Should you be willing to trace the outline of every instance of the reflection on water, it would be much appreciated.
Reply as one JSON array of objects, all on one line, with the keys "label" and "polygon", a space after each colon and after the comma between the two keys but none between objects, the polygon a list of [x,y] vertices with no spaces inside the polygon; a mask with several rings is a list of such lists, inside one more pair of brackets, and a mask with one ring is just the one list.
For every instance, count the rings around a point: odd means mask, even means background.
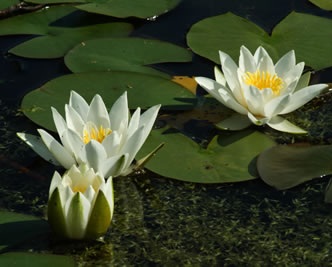
[{"label": "reflection on water", "polygon": [[[72,255],[83,266],[240,266],[253,265],[257,266],[294,265],[320,266],[332,261],[332,214],[331,207],[323,202],[323,191],[327,183],[327,178],[315,180],[293,189],[281,192],[277,191],[258,180],[235,184],[213,185],[204,185],[168,180],[147,171],[130,177],[115,179],[115,212],[111,227],[103,241],[84,243],[59,243],[45,236],[21,245],[18,249],[41,251]],[[8,101],[0,103],[0,208],[44,217],[47,202],[49,182],[53,173],[53,167],[36,156],[34,152],[20,142],[15,133],[23,130],[34,131],[35,126],[24,118],[17,109],[19,101],[25,92],[34,88],[52,77],[66,72],[60,61],[47,62],[21,59],[10,57],[2,60],[3,69],[17,63],[19,67],[4,71],[7,75],[3,76],[2,99]],[[290,10],[319,12],[323,15],[328,14],[315,8],[304,1],[280,1],[269,3],[279,9],[270,6],[267,13],[266,1],[188,1],[183,2],[179,8],[144,25],[136,30],[136,35],[154,37],[185,45],[184,35],[191,25],[205,16],[210,16],[231,10],[256,22],[268,30]],[[332,115],[330,93],[290,115],[296,117],[289,120],[300,125],[307,125],[309,130],[309,139],[285,135],[268,130],[271,136],[280,142],[309,141],[313,143],[331,143]],[[198,75],[207,76],[212,68],[206,61],[196,57],[196,65],[186,64],[181,71],[176,67],[169,65],[169,72],[181,75]],[[322,82],[328,82],[331,76],[323,70]],[[52,68],[45,70],[44,64],[51,64]],[[2,50],[7,52],[8,46],[4,45]]]}]

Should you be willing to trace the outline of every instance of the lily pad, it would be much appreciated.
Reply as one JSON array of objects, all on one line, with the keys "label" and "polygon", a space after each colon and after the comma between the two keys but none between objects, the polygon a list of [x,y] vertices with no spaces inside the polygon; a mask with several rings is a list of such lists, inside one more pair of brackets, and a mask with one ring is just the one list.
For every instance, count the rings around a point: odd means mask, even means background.
[{"label": "lily pad", "polygon": [[61,113],[63,113],[65,104],[68,103],[71,89],[75,91],[84,97],[87,101],[91,101],[92,98],[96,93],[101,95],[107,107],[111,107],[115,101],[124,91],[128,92],[129,105],[132,110],[139,106],[144,109],[157,104],[161,104],[163,108],[176,109],[187,109],[192,107],[196,103],[196,98],[187,90],[170,80],[161,77],[130,72],[97,72],[93,73],[83,73],[66,75],[55,79],[47,83],[38,89],[32,91],[24,96],[21,106],[24,113],[27,117],[36,123],[48,129],[55,130],[51,113],[51,106],[55,107]]},{"label": "lily pad", "polygon": [[17,4],[21,1],[17,0],[2,0],[0,3],[0,9],[4,9],[16,4]]},{"label": "lily pad", "polygon": [[75,8],[68,6],[55,6],[47,9],[43,9],[36,12],[16,16],[6,19],[0,21],[0,35],[16,35],[20,34],[27,35],[47,35],[49,30],[49,24],[75,11]]},{"label": "lily pad", "polygon": [[98,39],[86,41],[78,45],[65,56],[65,62],[67,66],[72,72],[107,71],[116,70],[127,71],[159,75],[169,77],[169,75],[165,74],[147,66],[147,65],[166,62],[186,62],[191,61],[191,53],[186,49],[173,44],[156,40],[152,40],[140,38],[105,38],[101,39]]},{"label": "lily pad", "polygon": [[153,130],[148,139],[138,154],[137,159],[146,154],[161,143],[165,143],[164,147],[146,164],[146,168],[165,177],[173,178],[179,180],[198,183],[216,183],[237,182],[249,180],[258,177],[256,170],[256,158],[260,152],[275,144],[272,140],[262,133],[248,130],[240,132],[226,133],[214,137],[206,149],[202,147],[191,139],[176,131],[162,128],[163,129]]},{"label": "lily pad", "polygon": [[56,58],[64,56],[69,49],[73,48],[77,44],[85,40],[104,37],[120,37],[127,36],[132,30],[131,24],[125,23],[107,23],[105,24],[98,24],[89,26],[72,28],[60,27],[49,27],[45,36],[37,37],[18,45],[10,50],[9,52],[19,56],[31,58]]},{"label": "lily pad", "polygon": [[261,153],[257,162],[257,169],[263,181],[279,190],[291,188],[305,182],[328,174],[332,174],[332,145],[303,146],[286,145],[280,145],[271,148]]},{"label": "lily pad", "polygon": [[0,255],[0,266],[5,266],[28,267],[32,266],[37,267],[42,267],[46,266],[51,267],[59,267],[57,266],[66,267],[72,267],[76,266],[75,262],[71,257],[58,255],[48,254],[27,253],[23,252],[11,252],[5,253]]},{"label": "lily pad", "polygon": [[305,61],[306,65],[310,66],[317,70],[332,66],[332,50],[330,44],[332,37],[332,20],[330,19],[311,15],[292,12],[277,25],[273,30],[271,36],[261,28],[249,20],[240,17],[230,13],[204,19],[193,25],[187,36],[187,41],[189,46],[194,52],[215,62],[220,65],[218,50],[226,52],[234,59],[238,58],[240,45],[244,45],[252,51],[256,50],[258,46],[262,45],[269,53],[275,61],[293,48],[296,52],[297,61]]},{"label": "lily pad", "polygon": [[80,5],[76,5],[77,8],[88,12],[101,14],[110,16],[123,18],[128,17],[132,17],[147,18],[160,15],[167,12],[175,7],[181,0],[134,0],[102,0],[104,1],[96,0],[35,0],[29,0],[29,2],[36,3],[46,4],[53,3],[85,3]]},{"label": "lily pad", "polygon": [[[46,221],[36,217],[28,215],[22,214],[6,211],[0,211],[0,239],[1,241],[0,246],[0,250],[4,250],[4,249],[9,247],[20,243],[30,239],[37,235],[48,233],[49,229],[48,225]],[[10,266],[8,265],[2,265],[0,260],[0,266]]]},{"label": "lily pad", "polygon": [[330,10],[328,11],[332,10],[332,1],[330,0],[309,0],[309,1],[322,9],[326,10]]}]

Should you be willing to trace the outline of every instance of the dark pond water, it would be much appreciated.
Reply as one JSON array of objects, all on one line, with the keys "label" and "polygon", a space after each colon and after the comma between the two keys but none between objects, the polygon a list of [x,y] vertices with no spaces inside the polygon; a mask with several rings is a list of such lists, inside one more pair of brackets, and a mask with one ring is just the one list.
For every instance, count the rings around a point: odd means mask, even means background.
[{"label": "dark pond water", "polygon": [[[207,185],[187,183],[166,179],[146,171],[133,176],[115,180],[115,212],[111,227],[103,242],[77,243],[58,243],[47,237],[43,236],[21,245],[18,250],[28,250],[70,255],[82,266],[332,266],[332,207],[323,202],[323,191],[329,179],[318,179],[287,191],[278,191],[266,185],[259,179],[253,181],[235,184]],[[69,72],[65,67],[62,59],[54,60],[31,60],[20,58],[7,54],[8,49],[26,38],[21,36],[0,37],[0,79],[1,83],[0,110],[0,208],[13,211],[44,217],[47,201],[49,184],[54,168],[40,159],[27,147],[17,140],[15,133],[23,130],[34,132],[36,127],[19,112],[19,104],[24,94],[36,88],[51,79]],[[185,36],[192,24],[204,18],[230,11],[238,15],[249,19],[268,31],[291,11],[303,12],[332,18],[332,13],[323,11],[304,0],[282,0],[278,1],[250,0],[224,1],[202,0],[185,0],[177,8],[153,21],[140,22],[136,21],[137,27],[132,35],[155,38],[168,41],[186,47]],[[195,55],[193,63],[177,65],[169,64],[158,67],[172,74],[194,76],[212,76],[213,64]],[[318,131],[312,130],[311,141],[329,143],[332,136],[328,129],[332,124],[332,119],[328,120],[328,114],[332,114],[331,101],[325,99],[319,110],[309,107],[296,114],[307,112],[319,118],[325,128],[323,137]],[[313,76],[317,81],[328,82],[332,80],[330,70],[323,70]],[[277,139],[291,141],[291,137],[273,136]],[[78,12],[72,20],[79,20],[80,16]]]}]

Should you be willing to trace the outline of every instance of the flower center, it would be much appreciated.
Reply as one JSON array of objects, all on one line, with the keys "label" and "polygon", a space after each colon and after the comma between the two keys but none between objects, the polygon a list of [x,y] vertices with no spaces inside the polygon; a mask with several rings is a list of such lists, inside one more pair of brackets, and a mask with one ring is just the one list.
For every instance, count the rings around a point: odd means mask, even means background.
[{"label": "flower center", "polygon": [[107,136],[112,133],[112,130],[108,128],[104,128],[103,126],[100,126],[99,129],[96,127],[90,127],[90,129],[84,129],[83,134],[83,141],[85,144],[89,143],[92,139],[97,141],[101,143],[105,138]]},{"label": "flower center", "polygon": [[271,76],[271,73],[258,70],[254,73],[248,72],[247,71],[243,78],[245,83],[248,85],[252,85],[261,90],[268,88],[272,89],[274,95],[279,95],[281,90],[283,86],[283,80],[275,74]]},{"label": "flower center", "polygon": [[87,187],[84,185],[79,185],[79,184],[74,186],[73,185],[72,190],[74,193],[79,192],[84,193],[86,191]]}]

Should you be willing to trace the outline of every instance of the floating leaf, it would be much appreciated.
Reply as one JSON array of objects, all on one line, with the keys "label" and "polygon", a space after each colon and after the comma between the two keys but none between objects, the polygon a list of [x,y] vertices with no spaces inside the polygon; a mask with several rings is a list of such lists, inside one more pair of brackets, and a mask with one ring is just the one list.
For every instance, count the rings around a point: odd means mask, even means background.
[{"label": "floating leaf", "polygon": [[131,32],[132,28],[131,24],[125,23],[107,23],[105,24],[98,24],[89,26],[72,28],[60,27],[49,27],[46,35],[44,36],[34,38],[16,46],[9,51],[9,52],[19,56],[31,58],[56,58],[64,56],[66,52],[72,48],[77,44],[85,40],[104,37],[122,37],[127,35]]},{"label": "floating leaf", "polygon": [[296,51],[296,56],[298,61],[305,61],[306,65],[313,67],[315,69],[322,69],[332,65],[332,51],[330,41],[332,38],[332,20],[316,16],[292,12],[273,29],[271,36],[255,24],[245,19],[230,13],[208,18],[200,21],[192,26],[187,36],[187,41],[190,48],[196,53],[220,64],[218,52],[220,50],[229,54],[236,61],[239,55],[239,49],[241,45],[244,45],[252,51],[256,50],[258,46],[262,45],[267,50],[274,60],[278,60],[284,54],[293,49]]},{"label": "floating leaf", "polygon": [[111,107],[115,101],[125,90],[128,94],[130,108],[135,108],[139,106],[144,109],[157,104],[162,104],[163,108],[180,109],[187,108],[191,108],[196,101],[192,94],[179,85],[167,79],[161,77],[129,72],[97,72],[95,73],[83,73],[66,75],[55,79],[47,83],[38,89],[30,92],[23,98],[22,105],[22,110],[26,116],[36,123],[46,128],[54,130],[53,120],[51,114],[51,106],[55,107],[58,111],[62,113],[64,109],[64,105],[68,103],[70,91],[73,90],[80,94],[89,102],[96,93],[100,94],[103,98],[107,106]]},{"label": "floating leaf", "polygon": [[195,79],[191,77],[185,76],[174,76],[172,79],[172,81],[177,83],[181,85],[185,88],[189,90],[191,92],[196,95],[197,85],[197,83]]},{"label": "floating leaf", "polygon": [[330,0],[309,0],[309,1],[322,9],[328,10],[331,11],[332,9],[332,1]]},{"label": "floating leaf", "polygon": [[164,147],[145,165],[148,169],[163,176],[180,180],[199,183],[215,183],[238,182],[254,179],[257,175],[255,165],[255,159],[260,152],[269,147],[275,144],[272,140],[262,133],[249,131],[249,130],[240,132],[226,133],[215,137],[205,149],[189,138],[180,133],[163,129],[153,130],[136,158],[140,158],[161,143],[165,143]]},{"label": "floating leaf", "polygon": [[57,266],[66,267],[72,267],[76,266],[75,262],[71,257],[59,255],[45,254],[30,253],[20,252],[11,252],[5,253],[0,255],[0,266],[5,266],[28,267],[32,266],[37,267],[42,267],[46,266],[51,267],[59,267]]},{"label": "floating leaf", "polygon": [[156,40],[152,40],[140,38],[102,38],[83,42],[70,51],[65,58],[65,62],[68,68],[73,72],[106,71],[117,70],[159,75],[167,77],[169,76],[145,65],[168,62],[186,62],[191,61],[191,53],[186,49],[173,44]]},{"label": "floating leaf", "polygon": [[48,25],[57,20],[75,11],[74,7],[68,6],[55,6],[45,9],[39,10],[39,11],[27,14],[15,16],[4,20],[0,20],[0,35],[9,35],[28,34],[43,35],[47,35],[49,30],[49,26]]},{"label": "floating leaf", "polygon": [[280,145],[271,148],[261,153],[257,162],[257,168],[261,178],[268,184],[278,189],[287,189],[298,185],[302,183],[321,176],[329,174],[332,174],[332,145],[306,146],[284,145]]},{"label": "floating leaf", "polygon": [[4,9],[19,3],[21,2],[18,0],[2,0],[0,3],[0,9]]},{"label": "floating leaf", "polygon": [[[1,239],[0,250],[2,250],[10,246],[12,246],[32,238],[37,235],[44,233],[48,233],[49,230],[47,222],[36,217],[28,215],[11,212],[5,211],[0,211],[0,235]],[[0,266],[10,266],[8,265],[2,265],[0,260]]]},{"label": "floating leaf", "polygon": [[147,18],[157,16],[161,14],[165,13],[174,8],[181,0],[134,0],[102,0],[104,1],[96,0],[35,0],[29,0],[29,2],[36,3],[44,4],[53,3],[84,3],[86,4],[76,5],[77,8],[88,12],[101,14],[110,16],[123,18],[126,17],[132,17]]}]

